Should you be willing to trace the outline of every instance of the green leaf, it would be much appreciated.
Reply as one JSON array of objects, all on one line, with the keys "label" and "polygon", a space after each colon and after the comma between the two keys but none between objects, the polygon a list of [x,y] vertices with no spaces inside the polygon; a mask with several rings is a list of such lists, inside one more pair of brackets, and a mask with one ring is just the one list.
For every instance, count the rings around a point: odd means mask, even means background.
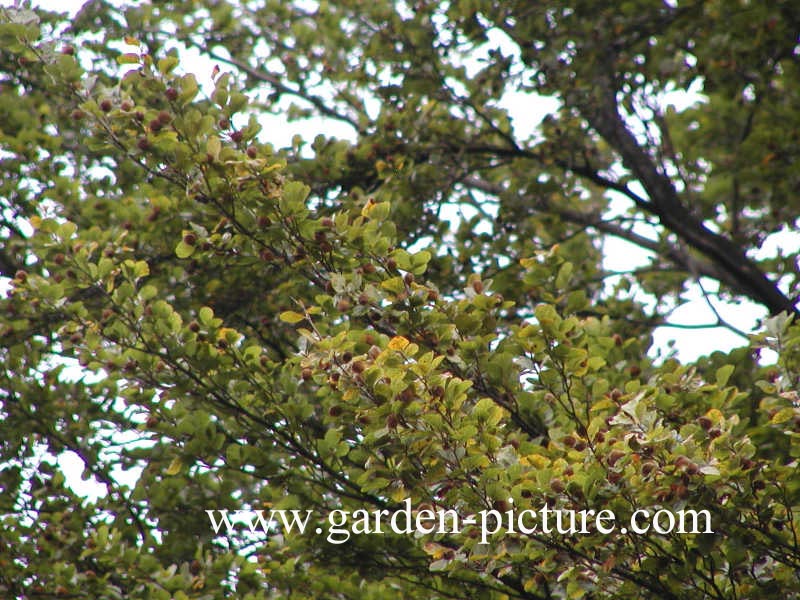
[{"label": "green leaf", "polygon": [[191,257],[194,253],[196,249],[195,245],[190,245],[181,240],[177,245],[175,249],[175,253],[178,258],[183,259]]},{"label": "green leaf", "polygon": [[214,311],[209,307],[205,306],[200,308],[198,312],[198,319],[201,324],[205,326],[211,325],[214,317]]},{"label": "green leaf", "polygon": [[735,368],[734,365],[729,364],[721,367],[716,370],[716,384],[720,387],[724,387],[727,383]]}]

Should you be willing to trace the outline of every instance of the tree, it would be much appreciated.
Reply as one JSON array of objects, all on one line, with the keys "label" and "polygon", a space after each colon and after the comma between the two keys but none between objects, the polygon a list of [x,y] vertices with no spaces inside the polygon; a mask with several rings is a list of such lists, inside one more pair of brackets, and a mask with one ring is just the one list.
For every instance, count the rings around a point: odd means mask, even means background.
[{"label": "tree", "polygon": [[[0,8],[0,147],[2,154],[0,271],[10,285],[0,304],[2,535],[0,539],[0,590],[4,597],[189,598],[267,597],[798,598],[800,481],[797,475],[800,424],[796,249],[767,258],[755,252],[770,234],[797,226],[797,12],[786,2],[539,6],[528,2],[319,2],[110,4],[93,0],[71,20],[44,10]],[[334,511],[403,511],[407,498],[416,518],[428,508],[490,518],[532,510],[614,511],[618,525],[607,533],[595,519],[579,535],[504,526],[487,539],[477,526],[419,536],[385,529],[334,543],[325,540]],[[709,304],[749,299],[773,315],[746,346],[687,363],[647,357],[653,333],[694,284],[702,284]],[[313,510],[308,532],[215,530],[205,510]],[[352,127],[352,141],[324,136],[276,149],[260,123],[267,113],[323,117]],[[712,532],[622,532],[636,511],[708,511]],[[516,131],[502,100],[510,92],[556,98],[559,106],[529,138]],[[630,273],[612,273],[603,267],[603,242],[613,235],[649,251],[651,264]],[[53,458],[72,451],[107,494],[93,503],[74,494]],[[213,70],[188,74],[181,60],[191,48],[215,61]],[[679,111],[668,100],[676,90],[700,91],[704,99]],[[613,198],[628,199],[628,213],[611,211]],[[762,347],[776,350],[772,365],[758,359]]]}]

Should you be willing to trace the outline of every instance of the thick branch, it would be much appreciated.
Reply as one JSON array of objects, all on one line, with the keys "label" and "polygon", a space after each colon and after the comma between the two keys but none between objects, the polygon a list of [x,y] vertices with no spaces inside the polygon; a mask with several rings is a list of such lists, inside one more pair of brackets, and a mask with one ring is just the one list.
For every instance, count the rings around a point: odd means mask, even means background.
[{"label": "thick branch", "polygon": [[764,305],[773,314],[785,312],[800,314],[795,306],[740,248],[729,239],[710,230],[684,206],[670,179],[659,172],[649,156],[626,126],[617,108],[616,93],[607,79],[602,94],[598,101],[580,106],[581,111],[590,124],[620,155],[625,165],[638,179],[648,194],[649,200],[643,208],[660,219],[661,224],[690,246],[707,256],[726,276],[717,278],[739,292]]}]

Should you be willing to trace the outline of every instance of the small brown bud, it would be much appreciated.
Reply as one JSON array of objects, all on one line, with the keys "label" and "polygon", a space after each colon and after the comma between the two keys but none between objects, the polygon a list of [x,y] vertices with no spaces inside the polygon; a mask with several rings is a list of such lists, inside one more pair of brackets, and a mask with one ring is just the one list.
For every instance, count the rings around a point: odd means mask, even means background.
[{"label": "small brown bud", "polygon": [[706,416],[702,416],[697,419],[697,423],[704,429],[708,431],[712,426],[713,424],[710,418]]},{"label": "small brown bud", "polygon": [[313,375],[313,372],[311,368],[307,367],[302,369],[301,376],[304,381],[307,381],[311,379]]},{"label": "small brown bud", "polygon": [[612,467],[623,457],[625,456],[625,452],[618,449],[614,449],[609,452],[607,460],[608,465]]},{"label": "small brown bud", "polygon": [[493,509],[503,513],[512,509],[512,507],[508,500],[502,499],[498,499],[493,502]]},{"label": "small brown bud", "polygon": [[240,130],[236,130],[238,131],[233,131],[230,135],[231,140],[235,143],[239,143],[243,140],[244,136],[243,132]]},{"label": "small brown bud", "polygon": [[191,232],[186,232],[183,236],[182,240],[186,245],[193,246],[197,243],[197,238],[195,234]]},{"label": "small brown bud", "polygon": [[219,128],[225,130],[229,129],[231,125],[229,119],[225,117],[224,117],[220,119],[219,118],[218,124]]},{"label": "small brown bud", "polygon": [[693,462],[687,457],[683,455],[679,455],[673,462],[674,465],[679,468],[685,468]]},{"label": "small brown bud", "polygon": [[171,102],[173,102],[178,99],[179,95],[179,94],[178,90],[173,87],[168,87],[165,92],[165,95],[167,99]]},{"label": "small brown bud", "polygon": [[675,484],[671,486],[673,494],[679,499],[684,500],[688,498],[690,494],[690,492],[687,486],[682,484]]},{"label": "small brown bud", "polygon": [[103,99],[100,103],[100,109],[104,112],[110,112],[113,107],[113,105],[110,99]]},{"label": "small brown bud", "polygon": [[172,116],[169,112],[165,110],[161,110],[158,114],[158,120],[162,125],[166,125],[172,121]]}]

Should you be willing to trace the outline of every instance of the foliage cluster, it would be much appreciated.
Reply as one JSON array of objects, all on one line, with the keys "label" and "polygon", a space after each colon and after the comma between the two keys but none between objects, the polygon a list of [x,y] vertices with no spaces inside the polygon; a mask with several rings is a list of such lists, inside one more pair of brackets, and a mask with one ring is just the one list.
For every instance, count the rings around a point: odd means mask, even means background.
[{"label": "foliage cluster", "polygon": [[[545,8],[531,2],[319,2],[165,2],[117,7],[95,0],[67,26],[59,14],[0,8],[0,148],[2,152],[0,273],[11,283],[0,305],[0,596],[12,598],[448,598],[799,598],[800,327],[793,324],[796,253],[756,260],[751,253],[769,233],[791,226],[798,212],[797,134],[796,17],[788,3],[702,2],[670,7],[633,1],[598,10],[595,2]],[[313,535],[215,535],[205,509],[310,508],[321,522],[334,509],[398,509],[407,497],[414,507],[452,508],[462,515],[510,508],[609,509],[624,521],[637,509],[709,510],[714,534],[497,533],[483,546],[474,527],[450,535],[363,535],[334,546]],[[700,276],[718,282],[720,298],[750,298],[775,315],[747,346],[688,364],[648,358],[652,331]],[[325,137],[276,149],[258,117],[284,108],[284,97],[294,98],[289,117],[317,114],[351,124],[355,142]],[[562,108],[530,139],[519,139],[498,100],[511,89],[558,96]],[[621,276],[603,269],[602,241],[608,234],[622,237],[654,253],[651,266]],[[107,493],[93,502],[75,495],[51,458],[72,451]],[[664,93],[701,81],[708,101],[679,112],[658,105]],[[183,71],[174,40],[216,58],[222,69],[193,74]],[[607,219],[611,192],[631,199],[631,214]],[[486,46],[499,31],[517,46],[516,55]],[[477,73],[463,65],[477,51],[485,52]],[[775,365],[759,364],[761,348],[776,351]],[[637,302],[628,290],[650,293],[654,303]],[[636,222],[651,226],[657,237],[639,234]]]}]

